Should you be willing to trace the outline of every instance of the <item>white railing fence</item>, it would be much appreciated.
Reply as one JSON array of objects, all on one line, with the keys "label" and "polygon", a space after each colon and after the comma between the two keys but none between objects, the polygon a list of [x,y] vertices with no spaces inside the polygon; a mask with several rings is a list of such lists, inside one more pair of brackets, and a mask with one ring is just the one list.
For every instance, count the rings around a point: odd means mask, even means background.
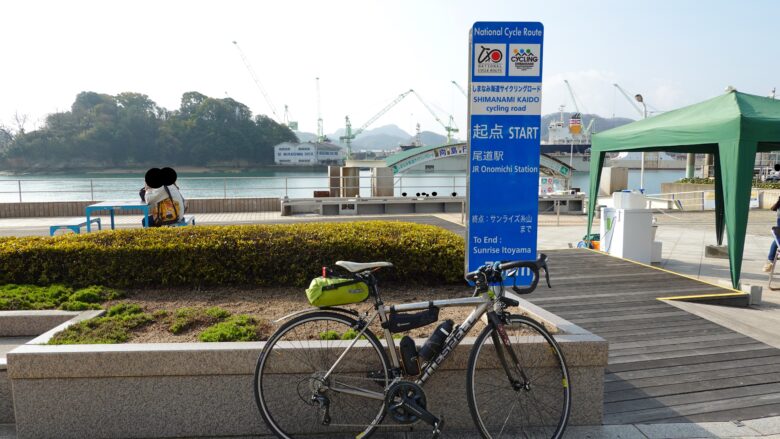
[{"label": "white railing fence", "polygon": [[[93,201],[135,199],[143,185],[143,180],[139,178],[109,178],[75,179],[14,179],[0,180],[0,202],[84,201]],[[180,177],[177,182],[185,197],[195,199],[268,198],[312,198],[315,191],[331,191],[329,177],[317,175],[313,176],[241,177]],[[409,174],[393,176],[393,196],[414,196],[426,194],[434,196],[466,195],[466,176]],[[355,176],[353,186],[348,186],[344,189],[353,189],[350,193],[363,197],[371,197],[373,187],[377,186],[377,179],[369,175]]]},{"label": "white railing fence", "polygon": [[645,195],[648,201],[648,208],[652,209],[673,210],[682,210],[693,211],[714,210],[715,206],[715,195],[714,190],[704,190],[702,191],[696,191],[672,193],[652,194]]}]

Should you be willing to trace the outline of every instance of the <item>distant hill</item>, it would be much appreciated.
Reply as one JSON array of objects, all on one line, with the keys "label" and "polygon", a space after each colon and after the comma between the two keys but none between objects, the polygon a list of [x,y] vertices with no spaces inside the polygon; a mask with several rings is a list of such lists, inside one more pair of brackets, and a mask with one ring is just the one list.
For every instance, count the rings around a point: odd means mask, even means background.
[{"label": "distant hill", "polygon": [[[396,125],[391,124],[365,130],[352,143],[354,149],[383,150],[391,150],[396,149],[401,145],[408,145],[416,141],[413,134],[408,133]],[[607,130],[635,121],[627,118],[604,118],[600,116],[586,113],[583,117],[583,125],[587,126],[594,117],[595,119],[593,129],[595,133]],[[425,146],[438,145],[446,144],[446,136],[431,131],[422,131],[421,140]],[[560,117],[560,112],[542,116],[542,139],[546,140],[548,136],[548,125]],[[343,135],[345,131],[341,128],[327,135],[333,144],[339,144],[339,137]],[[304,142],[316,139],[316,134],[304,132],[295,132],[300,141]],[[566,124],[573,113],[564,113],[564,120]],[[464,130],[460,134],[464,139],[468,133]],[[456,138],[455,142],[464,142],[464,140]]]},{"label": "distant hill", "polygon": [[298,138],[301,143],[305,142],[314,141],[317,139],[317,135],[314,133],[296,131],[294,132]]},{"label": "distant hill", "polygon": [[[636,121],[629,118],[623,118],[619,117],[615,118],[606,118],[592,114],[583,114],[582,119],[583,129],[588,126],[591,120],[595,118],[592,130],[593,133],[597,133],[621,126]],[[541,125],[542,139],[546,141],[548,137],[549,131],[548,127],[553,121],[557,121],[560,117],[560,113],[552,113],[542,116]],[[564,123],[567,124],[569,119],[574,113],[572,112],[564,112],[563,115]]]},{"label": "distant hill", "polygon": [[[407,133],[395,125],[389,125],[373,130],[367,130],[354,140],[353,147],[359,149],[390,150],[396,149],[402,145],[410,145],[416,141],[415,135]],[[420,134],[420,139],[423,145],[427,146],[447,144],[447,140],[446,136],[430,131],[422,131]]]},{"label": "distant hill", "polygon": [[[430,146],[435,145],[441,145],[446,144],[447,139],[446,136],[436,133],[428,131],[422,131],[420,136],[422,141],[423,145],[428,145]],[[414,139],[413,137],[408,140],[410,144]],[[457,139],[456,142],[460,142]]]}]

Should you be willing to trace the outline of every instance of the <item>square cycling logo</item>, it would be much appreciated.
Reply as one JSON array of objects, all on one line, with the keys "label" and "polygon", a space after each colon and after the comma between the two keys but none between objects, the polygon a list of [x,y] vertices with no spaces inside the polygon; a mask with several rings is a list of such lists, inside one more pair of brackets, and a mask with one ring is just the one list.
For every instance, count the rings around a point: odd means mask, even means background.
[{"label": "square cycling logo", "polygon": [[539,76],[540,54],[541,49],[539,44],[510,44],[509,51],[509,76]]},{"label": "square cycling logo", "polygon": [[505,76],[505,71],[506,61],[505,59],[506,45],[500,44],[474,44],[475,70],[474,74],[481,76]]}]

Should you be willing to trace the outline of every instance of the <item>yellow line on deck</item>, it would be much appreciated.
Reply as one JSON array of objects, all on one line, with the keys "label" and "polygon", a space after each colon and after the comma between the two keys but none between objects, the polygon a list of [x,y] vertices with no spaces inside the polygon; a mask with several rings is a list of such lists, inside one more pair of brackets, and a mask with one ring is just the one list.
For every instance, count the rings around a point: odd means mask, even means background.
[{"label": "yellow line on deck", "polygon": [[656,298],[659,300],[676,300],[697,299],[718,298],[737,297],[748,296],[749,294],[745,292],[741,292],[737,293],[735,291],[731,293],[710,294],[692,295],[682,296],[664,297]]}]

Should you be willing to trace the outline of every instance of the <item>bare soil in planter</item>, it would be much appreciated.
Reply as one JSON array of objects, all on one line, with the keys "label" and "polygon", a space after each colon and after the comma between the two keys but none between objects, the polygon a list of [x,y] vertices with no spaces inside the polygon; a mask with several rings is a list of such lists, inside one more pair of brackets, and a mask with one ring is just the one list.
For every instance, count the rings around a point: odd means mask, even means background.
[{"label": "bare soil in planter", "polygon": [[[273,288],[216,288],[197,290],[181,289],[131,290],[120,300],[107,302],[102,305],[106,308],[120,302],[138,304],[146,312],[151,313],[162,310],[172,313],[178,309],[186,307],[203,309],[218,306],[234,314],[247,314],[261,321],[270,322],[299,310],[312,309],[306,298],[305,291],[299,288],[277,287]],[[422,301],[470,297],[471,289],[466,285],[453,285],[449,286],[410,288],[380,288],[381,296],[386,305]],[[181,334],[175,335],[169,331],[164,319],[157,319],[154,323],[143,326],[132,331],[129,343],[198,342],[198,335],[203,327],[193,327]],[[474,307],[452,307],[440,309],[439,320],[451,319],[458,323],[466,319]],[[436,325],[430,325],[405,333],[416,338],[427,338]],[[261,339],[267,339],[280,325],[264,324],[262,328]],[[372,311],[372,299],[365,302],[348,306],[361,312]],[[476,336],[484,325],[479,321],[469,335]],[[370,328],[381,338],[381,329],[377,323]],[[312,338],[317,338],[320,334],[308,334]]]}]

